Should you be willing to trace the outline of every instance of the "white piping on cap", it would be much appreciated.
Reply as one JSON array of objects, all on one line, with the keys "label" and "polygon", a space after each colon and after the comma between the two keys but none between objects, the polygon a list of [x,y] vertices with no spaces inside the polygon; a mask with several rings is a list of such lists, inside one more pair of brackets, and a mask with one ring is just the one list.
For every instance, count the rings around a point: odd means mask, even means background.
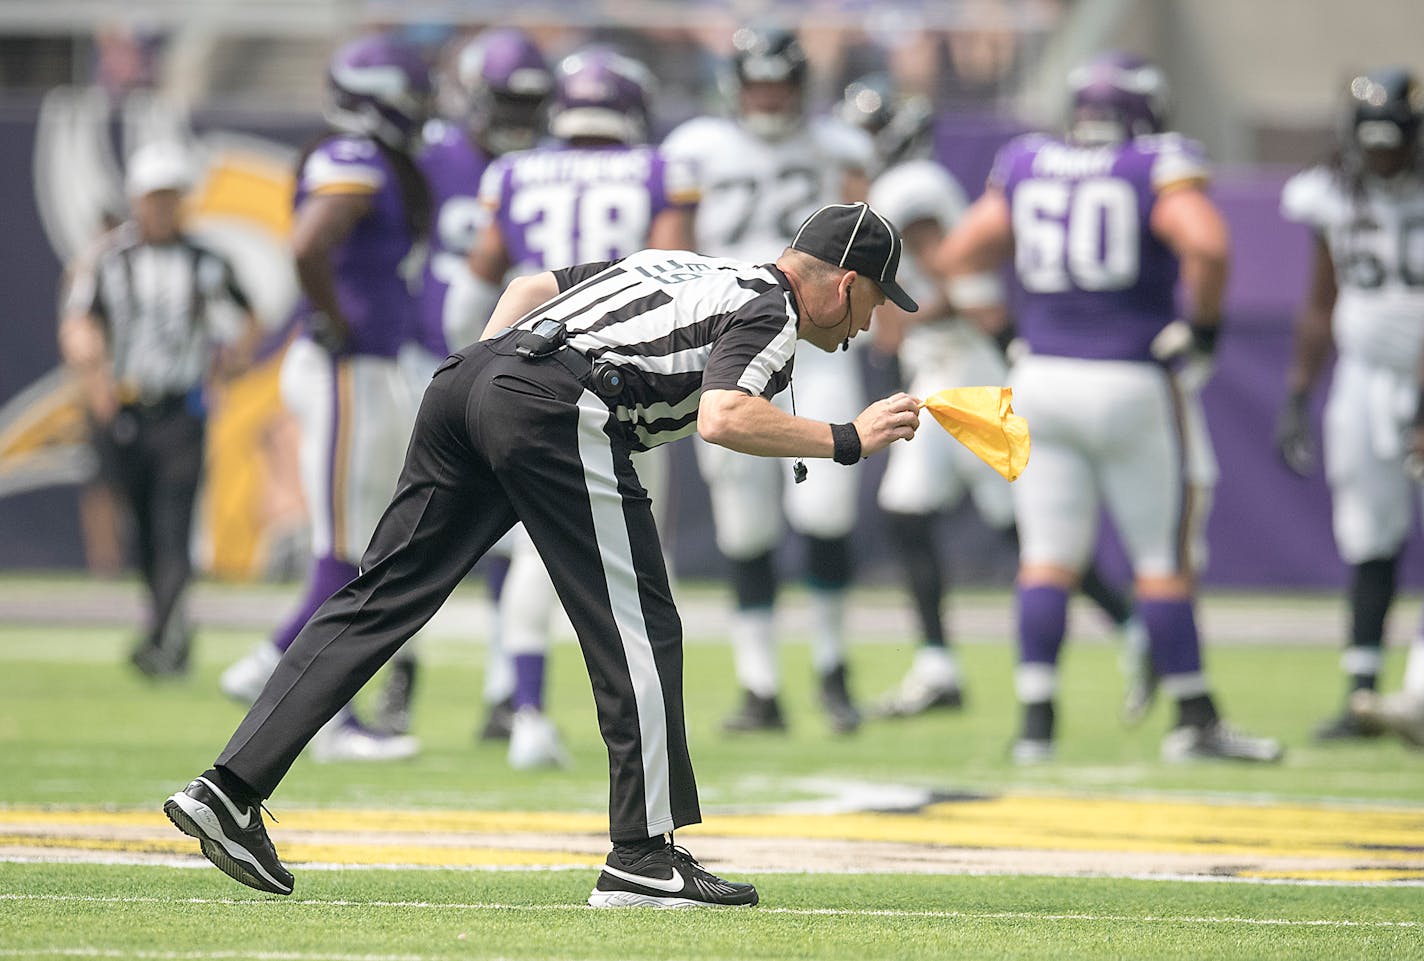
[{"label": "white piping on cap", "polygon": [[857,235],[864,218],[866,211],[870,209],[868,204],[858,204],[861,208],[859,216],[846,245],[839,263],[837,266],[843,268],[851,248]]}]

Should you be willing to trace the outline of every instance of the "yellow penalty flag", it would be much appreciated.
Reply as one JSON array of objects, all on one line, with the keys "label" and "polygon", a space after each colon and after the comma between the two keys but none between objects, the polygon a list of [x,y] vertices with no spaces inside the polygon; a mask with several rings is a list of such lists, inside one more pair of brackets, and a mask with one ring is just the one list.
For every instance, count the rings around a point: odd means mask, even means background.
[{"label": "yellow penalty flag", "polygon": [[1012,389],[1007,387],[965,387],[938,391],[923,401],[921,406],[929,411],[945,430],[987,464],[1011,482],[1017,479],[1027,464],[1030,452],[1030,436],[1027,421],[1012,410]]}]

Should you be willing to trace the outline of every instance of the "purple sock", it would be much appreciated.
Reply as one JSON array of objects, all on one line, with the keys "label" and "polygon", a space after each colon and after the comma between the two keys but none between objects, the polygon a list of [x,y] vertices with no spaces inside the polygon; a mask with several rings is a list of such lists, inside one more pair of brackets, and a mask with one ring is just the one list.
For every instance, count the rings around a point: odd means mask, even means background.
[{"label": "purple sock", "polygon": [[515,687],[512,696],[512,705],[515,710],[525,707],[532,707],[538,710],[542,710],[545,667],[545,656],[541,654],[516,654],[512,659],[515,675]]},{"label": "purple sock", "polygon": [[1056,664],[1066,631],[1068,594],[1063,588],[1040,584],[1017,589],[1019,649],[1021,663]]},{"label": "purple sock", "polygon": [[487,559],[488,572],[487,577],[487,586],[491,599],[496,602],[500,599],[511,564],[511,560],[508,556],[496,555],[490,555]]},{"label": "purple sock", "polygon": [[307,622],[327,599],[357,576],[358,571],[355,565],[330,557],[322,557],[314,560],[309,574],[307,591],[298,607],[289,619],[273,637],[273,644],[280,651],[286,651]]},{"label": "purple sock", "polygon": [[1137,610],[1147,631],[1153,667],[1159,676],[1198,674],[1202,669],[1201,649],[1191,600],[1185,598],[1170,600],[1138,599]]}]

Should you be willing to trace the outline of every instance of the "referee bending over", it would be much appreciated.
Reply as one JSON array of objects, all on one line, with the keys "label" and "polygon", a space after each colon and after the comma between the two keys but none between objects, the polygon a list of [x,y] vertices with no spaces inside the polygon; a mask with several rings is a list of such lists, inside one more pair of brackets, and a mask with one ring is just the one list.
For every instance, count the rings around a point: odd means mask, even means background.
[{"label": "referee bending over", "polygon": [[257,805],[272,793],[306,743],[432,615],[479,557],[521,520],[546,563],[582,647],[609,756],[611,852],[588,902],[595,906],[755,905],[755,887],[716,879],[671,840],[672,829],[701,821],[686,740],[682,696],[682,636],[648,499],[628,455],[697,432],[711,442],[754,455],[832,458],[847,465],[915,433],[918,400],[902,393],[870,405],[852,423],[832,425],[784,413],[768,400],[790,384],[797,338],[830,352],[869,326],[871,312],[888,298],[908,312],[917,307],[895,281],[902,243],[894,227],[865,204],[829,205],[812,215],[774,265],[753,265],[677,251],[645,250],[617,262],[580,265],[514,280],[497,305],[481,340],[444,360],[426,391],[397,490],[363,558],[360,575],[324,604],[301,632],[213,768],[166,801],[165,812],[221,870],[252,888],[289,895],[294,879],[277,858]]},{"label": "referee bending over", "polygon": [[181,195],[190,186],[191,172],[186,155],[176,144],[156,143],[137,150],[128,162],[125,184],[134,215],[104,238],[95,257],[73,280],[60,332],[62,354],[81,379],[100,465],[132,510],[141,571],[151,598],[150,627],[130,657],[141,673],[153,677],[186,673],[191,637],[180,603],[191,576],[189,540],[193,507],[202,469],[204,445],[203,385],[219,357],[229,373],[245,361],[258,334],[255,318],[228,262],[181,232]]}]

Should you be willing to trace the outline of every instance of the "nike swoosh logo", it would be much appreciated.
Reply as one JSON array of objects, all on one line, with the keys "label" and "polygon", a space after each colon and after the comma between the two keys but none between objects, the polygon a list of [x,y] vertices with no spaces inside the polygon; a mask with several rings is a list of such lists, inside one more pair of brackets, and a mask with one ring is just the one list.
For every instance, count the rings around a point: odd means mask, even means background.
[{"label": "nike swoosh logo", "polygon": [[251,807],[244,811],[239,811],[228,797],[219,788],[206,778],[201,777],[196,779],[208,786],[226,808],[236,823],[239,829],[245,830],[251,825],[253,811]]},{"label": "nike swoosh logo", "polygon": [[685,886],[683,878],[677,868],[672,867],[672,877],[666,880],[647,877],[620,870],[604,863],[603,871],[629,882],[669,893],[676,893],[682,891]]}]

